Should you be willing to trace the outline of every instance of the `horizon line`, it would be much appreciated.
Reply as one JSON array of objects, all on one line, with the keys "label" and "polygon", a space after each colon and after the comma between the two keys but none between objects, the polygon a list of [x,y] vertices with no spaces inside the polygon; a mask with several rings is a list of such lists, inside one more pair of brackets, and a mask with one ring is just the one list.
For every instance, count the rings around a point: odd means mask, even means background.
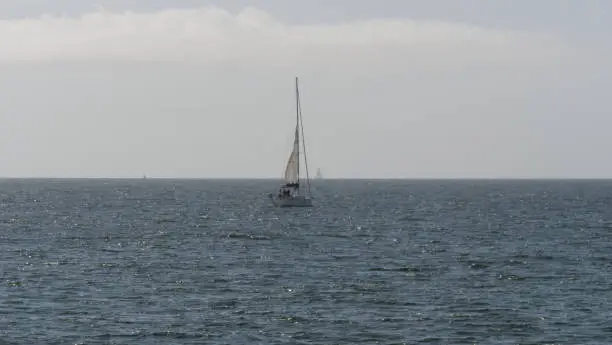
[{"label": "horizon line", "polygon": [[[315,178],[310,178],[311,181],[320,181],[331,180],[335,181],[350,180],[375,181],[384,181],[403,180],[407,181],[412,180],[418,181],[431,180],[448,180],[471,181],[502,180],[510,181],[521,180],[608,180],[612,180],[612,177],[333,177],[329,178],[325,177],[321,179]],[[111,177],[89,176],[77,177],[55,176],[0,176],[0,180],[153,180],[241,180],[245,181],[252,180],[273,180],[282,181],[282,178],[266,177],[181,177],[163,176],[157,177],[145,176],[147,178],[130,176]]]}]

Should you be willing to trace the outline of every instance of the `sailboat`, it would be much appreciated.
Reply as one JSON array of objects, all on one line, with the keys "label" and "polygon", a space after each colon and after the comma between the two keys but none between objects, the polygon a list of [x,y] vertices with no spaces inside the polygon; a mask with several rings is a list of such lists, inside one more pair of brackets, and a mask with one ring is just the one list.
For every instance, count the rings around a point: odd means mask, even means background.
[{"label": "sailboat", "polygon": [[[292,151],[288,159],[284,174],[283,181],[276,196],[270,192],[269,196],[275,206],[282,207],[313,207],[310,188],[310,179],[309,177],[303,128],[301,107],[298,82],[297,76],[295,79],[296,105],[296,123],[293,147]],[[304,164],[306,175],[306,189],[300,184],[300,140],[302,145],[304,160]]]},{"label": "sailboat", "polygon": [[323,179],[323,176],[321,172],[321,171],[320,167],[317,171],[316,178],[319,179]]}]

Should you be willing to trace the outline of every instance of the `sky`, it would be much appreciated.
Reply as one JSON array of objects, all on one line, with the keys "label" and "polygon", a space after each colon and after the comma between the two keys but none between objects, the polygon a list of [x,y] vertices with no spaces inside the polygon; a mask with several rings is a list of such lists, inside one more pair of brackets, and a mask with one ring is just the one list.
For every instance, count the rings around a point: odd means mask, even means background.
[{"label": "sky", "polygon": [[317,0],[305,1],[269,0],[181,0],[1,0],[0,13],[0,177],[121,177],[250,178],[280,178],[291,149],[295,117],[294,78],[299,76],[308,163],[312,176],[318,167],[327,178],[612,178],[612,107],[608,99],[612,93],[612,2],[601,0],[427,0]]}]

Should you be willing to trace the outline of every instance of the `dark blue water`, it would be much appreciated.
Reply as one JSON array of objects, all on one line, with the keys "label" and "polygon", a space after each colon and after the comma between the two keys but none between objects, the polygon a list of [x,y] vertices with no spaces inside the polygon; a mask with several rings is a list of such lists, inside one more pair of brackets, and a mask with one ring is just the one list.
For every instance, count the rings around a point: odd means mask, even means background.
[{"label": "dark blue water", "polygon": [[0,180],[0,344],[550,344],[612,344],[612,292],[612,181],[314,181],[315,209],[275,209],[265,195],[276,190],[276,181],[150,180]]}]

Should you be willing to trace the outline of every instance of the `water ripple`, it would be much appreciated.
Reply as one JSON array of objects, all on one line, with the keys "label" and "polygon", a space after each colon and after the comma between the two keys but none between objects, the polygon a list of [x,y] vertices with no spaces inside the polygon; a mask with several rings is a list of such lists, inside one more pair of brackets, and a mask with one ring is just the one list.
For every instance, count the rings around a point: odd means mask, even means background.
[{"label": "water ripple", "polygon": [[277,186],[274,181],[70,180],[1,180],[0,192],[0,271],[2,279],[0,283],[0,344],[53,344],[407,344],[608,344],[612,338],[610,325],[612,226],[612,181],[315,181],[316,208],[284,211],[270,206],[265,195]]}]

